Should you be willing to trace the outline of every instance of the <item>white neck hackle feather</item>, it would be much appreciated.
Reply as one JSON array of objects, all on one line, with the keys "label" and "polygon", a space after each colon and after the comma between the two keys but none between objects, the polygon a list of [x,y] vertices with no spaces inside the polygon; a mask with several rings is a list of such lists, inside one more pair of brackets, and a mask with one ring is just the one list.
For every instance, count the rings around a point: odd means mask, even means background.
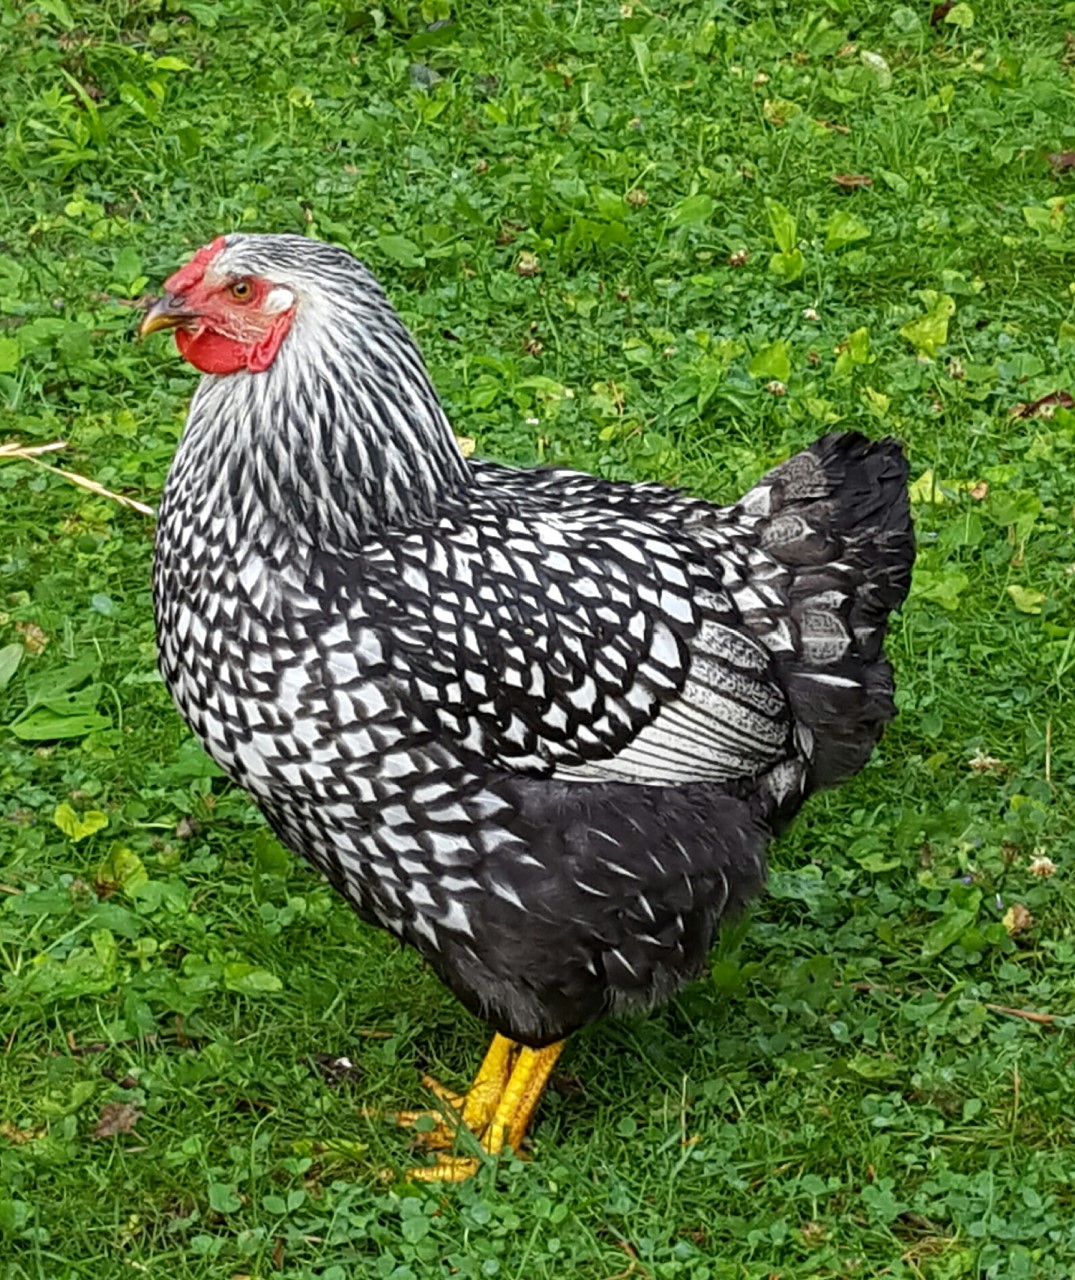
[{"label": "white neck hackle feather", "polygon": [[298,540],[326,550],[343,550],[374,530],[430,520],[445,499],[465,489],[470,477],[419,351],[373,276],[345,250],[295,236],[232,235],[211,265],[212,274],[224,279],[257,276],[294,295],[296,315],[272,366],[266,372],[204,375],[195,395],[173,473],[173,482],[195,485],[217,512],[231,508],[247,531],[265,521],[285,522]]}]

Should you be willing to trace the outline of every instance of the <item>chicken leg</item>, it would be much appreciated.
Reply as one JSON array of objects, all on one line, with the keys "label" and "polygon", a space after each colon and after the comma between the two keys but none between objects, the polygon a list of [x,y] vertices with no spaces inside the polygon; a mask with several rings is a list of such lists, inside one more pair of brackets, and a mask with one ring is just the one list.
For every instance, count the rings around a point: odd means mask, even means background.
[{"label": "chicken leg", "polygon": [[[437,1109],[426,1109],[396,1112],[392,1118],[400,1127],[415,1128],[417,1144],[426,1149],[451,1148],[459,1128],[465,1126],[479,1139],[491,1122],[509,1081],[520,1046],[498,1033],[494,1038],[469,1089],[462,1095],[454,1093],[430,1075],[423,1076],[422,1083],[444,1107]],[[433,1120],[433,1128],[418,1128],[420,1122]],[[455,1115],[446,1115],[445,1110]]]},{"label": "chicken leg", "polygon": [[553,1069],[566,1043],[561,1041],[540,1049],[527,1048],[497,1033],[469,1090],[464,1096],[455,1095],[430,1079],[425,1081],[439,1099],[458,1115],[458,1124],[453,1126],[441,1113],[426,1111],[396,1113],[396,1122],[410,1128],[427,1115],[435,1119],[433,1131],[420,1134],[421,1145],[437,1151],[434,1164],[410,1169],[407,1178],[423,1181],[460,1182],[471,1176],[480,1166],[482,1158],[444,1154],[454,1143],[459,1129],[466,1127],[479,1141],[485,1155],[499,1155],[507,1145],[517,1152]]}]

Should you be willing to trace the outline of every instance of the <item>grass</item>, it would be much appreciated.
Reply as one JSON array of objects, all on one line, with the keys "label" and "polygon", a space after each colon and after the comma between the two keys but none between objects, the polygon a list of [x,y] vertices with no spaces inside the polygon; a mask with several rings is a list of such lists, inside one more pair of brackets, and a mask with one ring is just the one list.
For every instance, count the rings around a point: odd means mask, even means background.
[{"label": "grass", "polygon": [[705,979],[650,1019],[604,1024],[577,1038],[536,1125],[533,1163],[510,1160],[456,1189],[383,1184],[378,1171],[407,1163],[405,1139],[361,1108],[415,1103],[422,1068],[463,1083],[485,1037],[415,960],[357,922],[323,884],[269,841],[251,804],[207,770],[156,679],[149,588],[152,521],[23,460],[0,456],[0,1273],[3,1280],[525,1277],[529,1280],[1068,1277],[1075,1273],[1075,858],[1072,817],[1075,784],[1075,415],[1063,401],[1013,417],[1012,409],[1073,388],[1075,214],[1064,206],[1075,175],[1075,4],[973,0],[932,16],[929,3],[551,4],[261,3],[256,0],[7,0],[0,9],[0,440],[70,445],[47,460],[151,503],[159,493],[194,379],[163,345],[133,345],[130,299],[153,288],[199,244],[225,229],[304,230],[348,243],[379,272],[422,344],[455,423],[486,455],[680,483],[715,500],[731,499],[771,464],[837,423],[907,440],[921,549],[913,594],[891,637],[902,713],[872,764],[852,785],[814,800],[775,852],[771,892],[722,944]]}]

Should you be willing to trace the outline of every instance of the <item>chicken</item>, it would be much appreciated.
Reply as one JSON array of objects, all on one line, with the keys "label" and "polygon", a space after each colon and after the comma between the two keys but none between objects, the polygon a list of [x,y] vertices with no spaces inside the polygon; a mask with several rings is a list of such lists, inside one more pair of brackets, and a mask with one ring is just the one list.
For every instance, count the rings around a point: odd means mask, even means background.
[{"label": "chicken", "polygon": [[[173,329],[179,352],[203,374],[167,481],[158,528],[153,581],[161,672],[179,710],[216,763],[254,798],[280,839],[322,872],[363,918],[414,947],[459,1000],[497,1033],[470,1091],[460,1098],[434,1085],[442,1106],[492,1154],[519,1144],[566,1037],[604,1015],[652,1008],[700,973],[718,926],[764,886],[767,844],[814,790],[846,780],[863,766],[894,710],[892,673],[882,651],[888,619],[906,595],[914,552],[901,447],[851,432],[828,435],[771,472],[734,507],[720,508],[657,485],[612,483],[566,470],[521,470],[463,459],[417,348],[372,275],[344,249],[295,236],[230,234],[199,250],[147,312],[140,332]],[[455,1181],[474,1171],[477,1159],[448,1154],[455,1128],[443,1121],[427,1140],[442,1151],[417,1176]]]}]

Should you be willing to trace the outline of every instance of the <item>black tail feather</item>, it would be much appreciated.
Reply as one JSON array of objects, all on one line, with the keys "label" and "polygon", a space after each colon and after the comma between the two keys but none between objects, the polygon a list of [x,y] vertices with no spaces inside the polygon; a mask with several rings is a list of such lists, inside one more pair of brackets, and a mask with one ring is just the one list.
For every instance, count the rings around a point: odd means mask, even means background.
[{"label": "black tail feather", "polygon": [[890,615],[907,596],[915,552],[907,486],[908,466],[898,440],[871,441],[857,432],[829,434],[767,475],[742,505],[747,509],[763,507],[768,517],[758,529],[766,553],[791,570],[790,612],[796,644],[780,658],[796,718],[814,734],[814,755],[809,780],[811,788],[831,786],[861,770],[894,712],[892,670],[883,650]]}]

